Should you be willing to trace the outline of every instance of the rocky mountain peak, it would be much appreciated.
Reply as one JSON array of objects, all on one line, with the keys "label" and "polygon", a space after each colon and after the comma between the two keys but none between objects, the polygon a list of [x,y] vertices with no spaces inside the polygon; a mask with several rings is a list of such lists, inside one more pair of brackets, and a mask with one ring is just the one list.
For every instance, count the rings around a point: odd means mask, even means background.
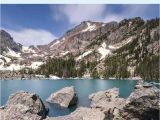
[{"label": "rocky mountain peak", "polygon": [[1,52],[3,53],[4,52],[8,52],[8,49],[12,50],[16,52],[21,52],[22,48],[22,45],[20,44],[15,42],[9,33],[4,30],[0,30],[0,41],[1,45],[0,43]]}]

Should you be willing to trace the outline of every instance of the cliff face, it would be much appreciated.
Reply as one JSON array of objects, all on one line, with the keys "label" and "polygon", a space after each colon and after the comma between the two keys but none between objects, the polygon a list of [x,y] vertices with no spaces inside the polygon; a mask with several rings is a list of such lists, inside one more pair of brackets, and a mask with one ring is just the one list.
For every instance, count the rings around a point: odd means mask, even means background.
[{"label": "cliff face", "polygon": [[22,45],[18,43],[16,43],[13,39],[9,34],[10,33],[5,32],[7,31],[1,30],[0,31],[0,41],[1,45],[0,43],[1,54],[3,52],[8,52],[9,50],[7,49],[10,49],[16,52],[21,52],[22,48]]}]

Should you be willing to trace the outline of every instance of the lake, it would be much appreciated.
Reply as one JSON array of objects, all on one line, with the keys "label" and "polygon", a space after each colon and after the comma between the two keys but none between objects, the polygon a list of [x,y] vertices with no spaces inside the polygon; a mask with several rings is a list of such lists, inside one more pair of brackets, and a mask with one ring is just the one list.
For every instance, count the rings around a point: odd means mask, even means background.
[{"label": "lake", "polygon": [[[94,80],[87,80],[81,79],[77,80],[73,79],[61,80],[48,80],[44,79],[46,80],[0,80],[0,84],[1,88],[0,90],[1,96],[1,100],[0,104],[3,105],[5,105],[10,95],[11,94],[21,90],[38,94],[45,104],[49,109],[48,117],[49,116],[59,116],[66,115],[70,113],[76,109],[76,107],[83,106],[89,106],[90,102],[88,98],[88,96],[92,93],[97,92],[101,90],[105,90],[110,89],[115,87],[119,88],[120,92],[120,96],[124,98],[128,97],[133,90],[136,83],[136,81],[132,80],[98,80],[100,79]],[[65,109],[59,108],[60,107],[53,105],[55,104],[50,104],[45,101],[50,95],[52,93],[66,86],[74,86],[77,92],[78,97],[78,101],[77,106],[73,106]]]}]

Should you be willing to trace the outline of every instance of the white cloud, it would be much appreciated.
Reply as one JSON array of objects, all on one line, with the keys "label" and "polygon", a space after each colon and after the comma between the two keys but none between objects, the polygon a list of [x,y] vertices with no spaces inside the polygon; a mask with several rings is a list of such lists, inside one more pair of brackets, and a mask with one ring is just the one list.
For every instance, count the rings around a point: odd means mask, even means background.
[{"label": "white cloud", "polygon": [[22,28],[24,29],[17,30],[5,29],[13,38],[16,42],[20,43],[26,46],[33,45],[42,45],[47,44],[57,38],[56,37],[56,36],[49,32],[45,30],[41,29],[34,29]]},{"label": "white cloud", "polygon": [[103,22],[107,22],[116,21],[118,22],[124,18],[120,15],[116,14],[108,14],[110,15],[106,15],[105,18],[102,19]]},{"label": "white cloud", "polygon": [[[83,21],[86,20],[96,20],[104,18],[102,17],[105,10],[105,5],[59,5],[61,6],[57,7],[58,11],[57,9],[56,14],[54,10],[55,15],[54,13],[54,17],[53,15],[54,19],[57,19],[58,17],[58,21],[60,17],[63,19],[62,17],[66,17],[68,19],[69,23],[74,24],[78,24]],[[59,16],[56,15],[58,15],[57,12],[59,13]]]},{"label": "white cloud", "polygon": [[97,21],[106,22],[115,21],[119,22],[121,20],[126,18],[139,17],[143,17],[144,19],[148,19],[148,14],[151,10],[153,14],[151,5],[121,5],[122,9],[122,11],[118,12],[118,13],[109,6],[111,5],[105,5],[100,4],[96,5],[60,5],[55,7],[57,8],[52,8],[52,5],[51,7],[53,12],[53,16],[55,20],[62,20],[66,17],[70,24],[75,25],[73,24],[78,24],[83,21],[88,20]]}]

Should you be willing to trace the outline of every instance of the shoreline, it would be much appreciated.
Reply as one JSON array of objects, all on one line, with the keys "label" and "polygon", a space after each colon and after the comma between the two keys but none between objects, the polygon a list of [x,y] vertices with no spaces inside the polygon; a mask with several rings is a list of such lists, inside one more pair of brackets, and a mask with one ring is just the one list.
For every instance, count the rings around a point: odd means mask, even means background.
[{"label": "shoreline", "polygon": [[[57,76],[51,75],[50,77],[46,78],[45,75],[36,75],[33,77],[34,76],[30,77],[26,77],[22,78],[18,77],[12,77],[2,78],[1,76],[0,81],[7,80],[128,80],[143,81],[151,81],[149,80],[145,80],[138,76],[134,77],[125,78],[121,78],[119,79],[114,77],[104,78],[98,78],[84,77],[77,77],[63,78],[64,77],[61,78]],[[160,80],[150,80],[153,81],[160,81]]]},{"label": "shoreline", "polygon": [[0,77],[0,81],[7,80],[14,80],[12,81],[17,80],[129,80],[133,81],[131,80],[136,81],[145,81],[143,79],[139,79],[127,78],[123,78],[119,79],[115,78],[105,78],[107,79],[103,78],[95,78],[97,79],[91,78],[60,78],[56,79],[52,78],[22,78],[24,79],[18,78],[9,78],[1,79]]}]

